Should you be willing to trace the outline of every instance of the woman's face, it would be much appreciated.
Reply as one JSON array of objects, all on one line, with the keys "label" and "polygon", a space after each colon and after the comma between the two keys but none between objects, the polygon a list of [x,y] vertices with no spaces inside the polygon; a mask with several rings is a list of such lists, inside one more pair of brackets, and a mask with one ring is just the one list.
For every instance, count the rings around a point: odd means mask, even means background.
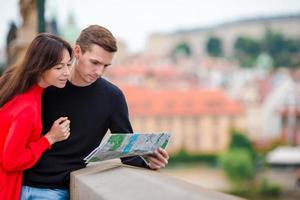
[{"label": "woman's face", "polygon": [[40,84],[43,87],[54,86],[59,88],[63,88],[65,86],[68,79],[70,75],[70,69],[69,69],[72,63],[69,53],[67,50],[64,50],[63,53],[63,57],[60,63],[59,63],[50,69],[46,70],[42,75],[41,77]]}]

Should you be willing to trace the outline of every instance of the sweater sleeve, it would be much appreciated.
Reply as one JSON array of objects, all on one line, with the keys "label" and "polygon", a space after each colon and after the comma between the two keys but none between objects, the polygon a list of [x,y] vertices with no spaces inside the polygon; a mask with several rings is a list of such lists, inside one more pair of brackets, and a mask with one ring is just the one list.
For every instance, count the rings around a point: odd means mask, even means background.
[{"label": "sweater sleeve", "polygon": [[47,139],[43,136],[36,141],[30,142],[34,129],[35,128],[33,123],[29,116],[23,114],[15,118],[12,123],[9,130],[6,140],[4,144],[3,155],[3,168],[8,171],[22,171],[31,167],[35,164],[40,157],[43,152],[51,146]]},{"label": "sweater sleeve", "polygon": [[[114,108],[111,120],[110,129],[111,133],[133,133],[132,127],[129,118],[128,108],[127,105],[126,100],[122,92],[122,91],[119,90],[119,92],[115,99],[116,101],[114,105]],[[121,158],[122,163],[125,164],[139,167],[148,168],[150,168],[149,167],[144,160],[139,156],[130,156],[132,157]]]},{"label": "sweater sleeve", "polygon": [[118,90],[118,93],[116,94],[114,98],[114,102],[112,110],[112,114],[110,126],[109,128],[110,128],[111,133],[131,133],[133,132],[129,118],[129,116],[127,104],[124,96],[122,92],[123,91]]}]

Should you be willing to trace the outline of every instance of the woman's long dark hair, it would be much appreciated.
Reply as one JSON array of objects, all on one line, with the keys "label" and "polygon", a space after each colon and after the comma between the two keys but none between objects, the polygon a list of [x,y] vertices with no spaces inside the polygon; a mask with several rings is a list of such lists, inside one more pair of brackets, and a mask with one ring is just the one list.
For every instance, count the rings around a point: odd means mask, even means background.
[{"label": "woman's long dark hair", "polygon": [[61,62],[63,55],[63,51],[67,49],[72,59],[73,53],[72,48],[69,43],[57,36],[47,33],[41,33],[35,37],[29,46],[27,50],[24,58],[20,65],[11,66],[6,70],[0,78],[0,107],[1,107],[10,100],[16,95],[22,93],[26,91],[31,87],[38,82],[43,72],[51,68],[60,62]]}]

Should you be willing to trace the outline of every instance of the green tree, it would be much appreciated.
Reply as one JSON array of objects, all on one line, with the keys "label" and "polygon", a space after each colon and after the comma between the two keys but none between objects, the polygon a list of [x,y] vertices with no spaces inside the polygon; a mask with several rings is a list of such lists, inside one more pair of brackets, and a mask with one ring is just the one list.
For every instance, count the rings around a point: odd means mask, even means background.
[{"label": "green tree", "polygon": [[293,53],[299,53],[300,51],[300,41],[298,40],[287,39],[286,42],[286,44],[288,52]]},{"label": "green tree", "polygon": [[250,38],[244,37],[238,37],[234,44],[235,54],[239,61],[242,67],[253,67],[256,60],[256,57],[260,54],[261,50],[260,43],[257,41]]},{"label": "green tree", "polygon": [[243,53],[248,55],[252,57],[255,57],[259,55],[261,51],[260,43],[257,41],[250,38],[244,37],[238,37],[234,44],[235,51],[238,53]]},{"label": "green tree", "polygon": [[268,30],[262,40],[262,49],[270,55],[271,55],[274,60],[274,66],[277,67],[294,67],[300,64],[300,58],[299,54],[300,50],[300,41],[298,40],[291,39],[285,38],[282,34],[269,31]]},{"label": "green tree", "polygon": [[273,57],[279,54],[283,51],[284,51],[285,47],[285,41],[283,35],[279,33],[274,33],[270,31],[267,31],[262,41],[262,45],[263,49]]},{"label": "green tree", "polygon": [[206,46],[206,50],[209,55],[216,57],[222,56],[223,52],[222,47],[222,42],[219,38],[215,37],[210,37],[207,42]]},{"label": "green tree", "polygon": [[254,172],[254,164],[250,154],[249,151],[246,150],[242,148],[234,148],[236,149],[231,149],[224,154],[220,157],[220,163],[225,173],[228,177],[229,179],[232,183],[235,189],[241,187],[246,186],[248,181],[251,181],[254,177],[255,173]]},{"label": "green tree", "polygon": [[256,153],[253,146],[251,142],[245,135],[245,134],[234,129],[231,132],[231,141],[229,145],[229,149],[233,149],[231,150],[238,149],[242,149],[247,151],[251,155],[251,159],[254,160],[256,157]]},{"label": "green tree", "polygon": [[255,170],[255,162],[256,154],[254,150],[253,146],[250,141],[242,132],[232,129],[231,132],[231,140],[229,146],[228,151],[222,155],[221,155],[219,159],[220,165],[229,179],[232,185],[232,193],[239,195],[243,195],[241,196],[247,195],[252,192],[252,185],[254,184]]}]

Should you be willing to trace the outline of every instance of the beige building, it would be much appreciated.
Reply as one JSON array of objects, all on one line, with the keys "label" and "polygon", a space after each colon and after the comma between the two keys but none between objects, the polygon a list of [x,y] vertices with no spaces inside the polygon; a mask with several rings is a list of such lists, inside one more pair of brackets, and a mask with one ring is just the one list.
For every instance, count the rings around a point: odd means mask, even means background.
[{"label": "beige building", "polygon": [[160,57],[166,57],[170,55],[177,45],[184,42],[190,46],[193,56],[202,56],[206,55],[205,48],[206,50],[206,44],[209,38],[213,36],[220,38],[222,42],[223,50],[226,55],[230,55],[233,53],[235,40],[240,36],[246,36],[257,39],[262,38],[266,31],[266,30],[270,30],[281,33],[287,37],[300,39],[300,15],[294,15],[292,16],[272,17],[249,19],[226,23],[219,25],[207,28],[196,29],[177,32],[169,34],[161,34],[157,33],[150,36],[146,45],[145,53],[149,55]]},{"label": "beige building", "polygon": [[243,128],[244,124],[242,114],[243,110],[241,105],[227,97],[222,90],[203,90],[198,89],[176,90],[167,89],[161,90],[153,90],[145,88],[120,86],[125,95],[128,103],[130,117],[134,131],[139,133],[154,132],[168,132],[172,135],[168,150],[172,154],[184,149],[191,153],[218,153],[223,152],[227,148],[230,138],[230,127]]}]

